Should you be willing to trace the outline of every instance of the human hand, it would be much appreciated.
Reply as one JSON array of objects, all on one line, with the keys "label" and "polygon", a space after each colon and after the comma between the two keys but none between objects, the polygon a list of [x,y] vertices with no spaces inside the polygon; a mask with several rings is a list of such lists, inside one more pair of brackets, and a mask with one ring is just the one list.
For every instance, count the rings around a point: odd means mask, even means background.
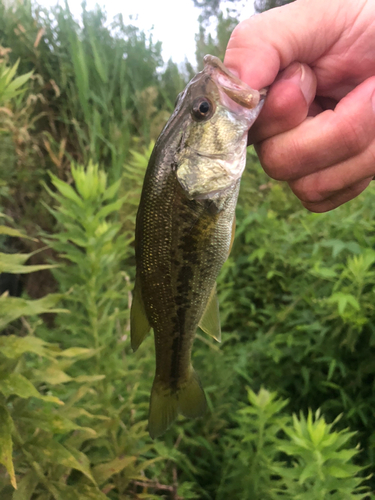
[{"label": "human hand", "polygon": [[326,212],[355,197],[365,189],[375,174],[375,0],[298,0],[293,3],[253,17],[239,24],[231,36],[224,61],[226,66],[252,87],[257,89],[270,86],[264,108],[249,133],[249,141],[254,144],[264,169],[273,178],[287,181],[304,206],[313,212]]}]

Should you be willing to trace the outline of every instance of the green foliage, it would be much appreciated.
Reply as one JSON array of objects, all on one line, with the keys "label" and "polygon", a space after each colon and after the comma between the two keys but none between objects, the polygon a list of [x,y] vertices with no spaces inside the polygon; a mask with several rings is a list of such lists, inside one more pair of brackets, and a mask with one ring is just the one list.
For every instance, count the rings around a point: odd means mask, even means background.
[{"label": "green foliage", "polygon": [[224,2],[221,0],[192,0],[195,6],[201,9],[201,13],[200,18],[203,23],[207,24],[219,16],[222,12],[225,5],[226,10],[230,13],[232,17],[236,17],[238,18],[240,11],[244,4],[243,0],[227,0]]},{"label": "green foliage", "polygon": [[[13,335],[0,337],[0,463],[4,465],[13,487],[17,488],[17,481],[12,456],[18,456],[17,466],[22,468],[27,454],[24,447],[33,435],[38,431],[40,424],[37,417],[39,407],[41,402],[56,404],[61,405],[62,401],[52,393],[52,387],[48,392],[45,388],[40,390],[46,381],[46,374],[58,364],[60,356],[64,356],[63,352],[55,346],[48,344],[33,336],[33,330],[30,324],[26,321],[25,316],[34,316],[41,313],[62,312],[55,307],[62,296],[58,294],[50,295],[39,300],[29,301],[21,298],[9,297],[5,292],[0,298],[0,330],[4,331],[5,327],[11,322],[22,317],[30,333],[24,337],[17,337]],[[36,271],[35,266],[23,266],[28,257],[20,254],[12,254],[10,260],[6,254],[0,254],[0,269],[9,273],[27,273]],[[21,233],[5,226],[0,226],[2,234],[17,235],[22,237]],[[39,370],[31,365],[28,360],[33,358],[39,358]],[[4,477],[0,476],[0,490],[4,489]],[[29,420],[25,424],[25,415],[30,415]]]},{"label": "green foliage", "polygon": [[[107,185],[107,175],[91,162],[88,167],[72,166],[73,186],[51,175],[55,207],[48,207],[58,223],[58,230],[49,241],[66,265],[53,269],[63,296],[59,298],[70,314],[58,314],[52,329],[34,320],[29,327],[33,337],[5,337],[1,350],[5,363],[0,383],[6,410],[2,415],[5,429],[2,462],[15,482],[12,466],[8,458],[13,445],[15,471],[20,471],[20,492],[31,489],[36,500],[51,498],[64,500],[79,494],[81,498],[103,498],[118,499],[132,491],[136,498],[159,498],[161,494],[179,495],[183,498],[311,498],[369,498],[362,489],[361,468],[353,463],[359,450],[347,447],[354,434],[343,430],[335,431],[320,415],[296,418],[287,413],[294,406],[262,388],[258,394],[249,389],[247,405],[243,397],[243,379],[249,379],[255,387],[263,377],[272,386],[280,368],[280,360],[268,361],[275,350],[269,333],[265,335],[263,351],[256,340],[244,349],[243,331],[232,318],[232,334],[225,334],[222,349],[199,335],[194,352],[194,363],[203,374],[211,411],[202,421],[181,420],[166,435],[165,442],[151,443],[146,431],[146,413],[154,366],[150,340],[146,341],[141,354],[130,354],[128,341],[130,295],[133,271],[124,271],[132,260],[132,230],[123,230],[115,215],[127,206],[125,213],[134,217],[136,205],[128,196],[118,197],[120,182]],[[289,198],[273,183],[259,190],[262,175],[255,171],[247,175],[240,206],[244,211],[248,202],[243,196],[253,190],[253,214],[268,215],[262,222],[274,223],[275,215],[269,216],[272,205],[282,197],[285,201]],[[235,306],[241,315],[254,323],[256,319],[251,310],[240,312],[248,301],[231,301],[230,294],[238,292],[235,286],[227,287],[228,277],[235,278],[233,264],[229,261],[221,278],[220,291],[225,322],[230,319]],[[135,153],[126,170],[127,183],[131,182],[135,198],[139,195],[141,179],[150,150],[143,154]],[[244,240],[248,232],[240,225],[231,260],[252,255],[251,251],[238,252],[238,244],[266,246],[266,239]],[[364,257],[363,262],[355,259],[357,286],[367,282],[358,269],[370,269],[371,257]],[[342,257],[345,248],[336,243],[333,247],[323,246],[325,256]],[[242,265],[243,297],[248,293],[247,266]],[[324,307],[337,312],[334,320],[342,320],[336,304],[325,300]],[[284,203],[284,212],[277,222],[289,217],[293,203]],[[4,480],[1,493],[5,499],[12,496]],[[284,374],[285,383],[298,379],[290,368],[288,377]],[[257,260],[248,258],[246,262],[254,272],[262,267],[253,268]],[[292,364],[289,351],[284,350],[285,363]],[[300,213],[306,229],[306,220],[315,216]],[[265,251],[263,258],[275,259],[274,249],[272,254]],[[267,282],[276,276],[282,280],[275,267]],[[258,324],[267,323],[267,317],[259,315]],[[279,379],[276,385],[281,392],[286,390]],[[47,405],[65,402],[51,411]],[[311,276],[316,280],[316,270],[327,266],[314,267]],[[301,344],[297,342],[292,353],[295,357]],[[294,248],[289,229],[289,252]],[[253,366],[246,366],[247,355],[251,357]],[[283,240],[281,229],[275,238]],[[358,251],[354,244],[348,244],[352,251]],[[302,263],[292,254],[296,265]]]},{"label": "green foliage", "polygon": [[224,58],[226,47],[228,43],[230,35],[233,30],[238,23],[237,18],[228,13],[225,15],[221,12],[217,15],[216,36],[214,36],[206,30],[204,24],[200,24],[199,32],[196,36],[196,57],[199,69],[203,69],[203,57],[207,54],[218,56],[222,61]]},{"label": "green foliage", "polygon": [[55,167],[65,170],[72,158],[87,164],[89,160],[107,165],[113,179],[118,180],[133,134],[139,135],[147,143],[160,132],[166,114],[153,130],[149,113],[145,113],[145,92],[152,93],[149,104],[154,105],[157,98],[155,115],[170,107],[169,103],[174,101],[175,96],[183,87],[185,83],[181,78],[168,81],[168,86],[164,85],[158,75],[163,64],[161,56],[161,42],[154,43],[151,35],[147,35],[134,26],[125,24],[119,15],[112,24],[108,24],[105,12],[98,7],[89,12],[83,2],[81,23],[74,19],[67,5],[55,7],[49,11],[27,3],[18,5],[13,9],[6,9],[4,4],[0,4],[0,39],[3,45],[12,48],[11,59],[21,57],[21,68],[35,68],[39,81],[37,88],[43,99],[35,111],[43,111],[44,117],[37,123],[44,134],[44,144]]},{"label": "green foliage", "polygon": [[19,64],[19,60],[12,66],[7,65],[4,58],[0,63],[0,105],[2,106],[8,101],[14,99],[18,95],[25,91],[25,88],[22,88],[24,84],[28,81],[31,76],[32,72],[30,72],[21,76],[15,77],[17,69]]},{"label": "green foliage", "polygon": [[47,170],[51,170],[60,178],[67,179],[70,175],[71,160],[87,165],[90,161],[103,164],[113,181],[121,177],[124,163],[129,157],[129,149],[143,146],[156,139],[172,110],[177,93],[181,91],[192,72],[187,63],[187,75],[181,75],[172,61],[164,70],[160,42],[154,42],[151,34],[146,34],[134,26],[125,24],[120,15],[110,24],[103,10],[97,7],[90,12],[83,3],[81,19],[75,21],[67,5],[47,10],[29,2],[18,2],[10,8],[0,1],[0,43],[6,48],[0,50],[0,56],[5,55],[13,65],[3,77],[9,78],[18,66],[19,75],[11,85],[24,85],[22,98],[12,100],[0,109],[0,162],[4,167],[1,186],[6,197],[2,202],[22,227],[30,227],[34,235],[38,233],[37,220],[43,229],[51,228],[53,222],[40,205],[40,200],[50,204],[45,191],[40,189],[40,182],[48,180]]},{"label": "green foliage", "polygon": [[[36,189],[35,178],[39,176],[41,162],[37,142],[32,136],[32,132],[37,117],[31,118],[30,111],[34,106],[32,101],[38,97],[30,93],[33,82],[32,71],[17,76],[20,60],[11,65],[8,60],[10,49],[0,48],[0,160],[2,167],[2,178],[0,182],[1,194],[9,200],[13,198],[14,208],[12,212],[16,217],[21,218],[25,204],[25,199],[29,196],[35,202],[35,195],[30,193]],[[21,194],[19,187],[20,185],[26,186]],[[39,163],[35,164],[36,157]]]},{"label": "green foliage", "polygon": [[259,13],[267,10],[285,5],[295,0],[255,0],[254,5],[255,11]]},{"label": "green foliage", "polygon": [[[1,226],[0,271],[30,277],[39,289],[40,274],[51,269],[56,293],[17,297],[0,296],[0,500],[86,500],[168,499],[311,500],[372,498],[375,439],[373,381],[375,252],[372,185],[360,198],[328,214],[308,214],[283,185],[269,180],[250,151],[237,211],[237,231],[231,256],[223,268],[218,285],[223,333],[221,346],[198,331],[192,359],[205,387],[209,410],[202,420],[180,419],[162,438],[153,442],[146,433],[148,404],[154,371],[153,336],[146,339],[140,351],[132,354],[129,343],[129,314],[134,278],[133,238],[136,214],[145,170],[156,136],[193,69],[186,63],[183,72],[171,61],[163,67],[159,44],[133,26],[126,26],[120,17],[110,26],[103,11],[83,8],[82,21],[76,22],[65,5],[48,11],[25,2],[8,9],[0,5],[0,39],[4,60],[0,65],[14,95],[8,94],[1,111],[0,159],[3,174],[0,187],[4,212],[15,217],[16,225]],[[216,38],[198,34],[198,57],[208,52],[222,56],[234,19],[220,15]],[[23,227],[34,237],[40,226],[50,229],[43,236],[54,264],[36,260],[39,243],[16,228]],[[6,238],[17,239],[16,252],[8,255]]]},{"label": "green foliage", "polygon": [[299,419],[296,415],[291,416],[280,413],[289,402],[277,399],[276,393],[270,393],[262,388],[257,394],[248,388],[248,404],[237,413],[236,420],[238,427],[228,432],[224,471],[216,499],[232,498],[257,499],[271,500],[280,498],[291,499],[359,499],[367,497],[367,493],[360,493],[365,489],[359,485],[364,481],[356,475],[362,470],[349,462],[359,451],[355,449],[342,448],[352,438],[353,434],[344,430],[337,432],[332,430],[334,424],[327,424],[317,411],[314,422],[311,410],[306,419],[302,413]]},{"label": "green foliage", "polygon": [[[220,0],[193,0],[195,6],[202,9],[201,17],[206,23],[211,18],[219,15],[224,5],[231,11],[231,15],[238,18],[240,12],[243,7],[243,2],[240,0],[226,0],[225,4]],[[282,6],[295,0],[254,0],[254,6],[255,12],[260,13],[273,8]]]},{"label": "green foliage", "polygon": [[361,493],[365,488],[359,486],[364,481],[356,476],[362,468],[350,463],[352,458],[358,453],[358,449],[343,449],[344,445],[349,441],[354,434],[344,430],[337,432],[332,430],[334,424],[327,424],[317,410],[314,421],[311,410],[306,420],[302,413],[299,419],[293,414],[293,427],[287,427],[285,431],[291,442],[280,442],[278,449],[293,458],[293,468],[287,470],[276,467],[275,471],[280,474],[287,493],[283,491],[282,495],[295,499],[307,498],[312,499],[359,499],[367,497],[367,493]]}]

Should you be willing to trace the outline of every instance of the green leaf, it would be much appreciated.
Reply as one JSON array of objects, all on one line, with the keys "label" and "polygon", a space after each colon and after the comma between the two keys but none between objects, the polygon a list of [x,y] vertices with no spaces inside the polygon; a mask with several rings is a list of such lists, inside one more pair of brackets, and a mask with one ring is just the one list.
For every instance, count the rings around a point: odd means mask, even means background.
[{"label": "green leaf", "polygon": [[49,384],[54,385],[66,383],[72,381],[72,378],[63,371],[57,367],[52,365],[46,369],[42,370],[35,370],[35,378],[36,380],[45,382]]},{"label": "green leaf", "polygon": [[121,179],[120,179],[114,183],[106,189],[103,195],[103,199],[104,201],[109,200],[111,200],[117,193],[121,185]]},{"label": "green leaf", "polygon": [[19,76],[12,81],[8,86],[7,89],[7,93],[9,94],[9,98],[12,98],[12,92],[15,96],[16,95],[16,91],[22,86],[29,80],[33,73],[33,71],[30,71],[30,72]]},{"label": "green leaf", "polygon": [[96,382],[102,380],[106,378],[106,375],[81,375],[76,377],[75,376],[74,380],[79,383],[89,383]]},{"label": "green leaf", "polygon": [[39,482],[38,478],[33,470],[31,470],[27,473],[26,473],[18,483],[17,490],[13,492],[12,500],[30,500],[33,495],[34,491]]},{"label": "green leaf", "polygon": [[[82,427],[70,419],[49,408],[38,409],[34,408],[32,411],[24,412],[18,417],[20,421],[29,423],[36,429],[40,429],[51,432],[54,434],[65,434],[73,430],[86,430],[86,428]],[[95,435],[95,431],[92,431],[91,436]]]},{"label": "green leaf", "polygon": [[111,213],[119,211],[121,207],[125,201],[124,197],[117,200],[116,201],[105,206],[99,210],[95,217],[95,220],[99,221],[101,219],[106,217]]},{"label": "green leaf", "polygon": [[304,469],[300,472],[299,481],[300,484],[303,484],[308,478],[317,476],[318,468],[316,462],[311,462],[303,468]]},{"label": "green leaf", "polygon": [[109,497],[103,493],[96,487],[88,485],[82,484],[78,484],[71,486],[64,484],[60,482],[49,482],[50,487],[50,491],[53,492],[54,498],[57,500],[108,500]]},{"label": "green leaf", "polygon": [[32,445],[27,446],[27,449],[33,456],[38,463],[46,462],[61,465],[69,469],[72,468],[80,471],[95,484],[93,477],[90,470],[90,462],[87,456],[83,453],[74,448],[66,447],[57,441],[45,439],[43,441],[43,445],[39,444],[38,446]]},{"label": "green leaf", "polygon": [[0,378],[0,392],[7,398],[11,395],[15,394],[22,398],[26,398],[33,397],[47,401],[59,404],[64,404],[58,398],[53,396],[45,395],[40,394],[30,381],[22,375],[18,373],[12,373],[4,377]]},{"label": "green leaf", "polygon": [[73,347],[66,349],[63,351],[59,352],[59,356],[62,357],[72,358],[77,357],[83,358],[88,358],[95,355],[98,351],[99,350],[86,348],[76,347]]},{"label": "green leaf", "polygon": [[16,297],[0,296],[0,330],[4,328],[8,324],[21,316],[36,315],[49,312],[68,312],[67,310],[55,308],[56,304],[60,301],[63,296],[62,294],[50,294],[38,300],[28,300]]},{"label": "green leaf", "polygon": [[118,473],[136,461],[136,456],[126,456],[121,458],[116,458],[109,462],[98,465],[93,468],[93,475],[98,484],[102,484],[106,481],[113,475]]},{"label": "green leaf", "polygon": [[54,176],[55,175],[51,174],[52,181],[55,186],[59,191],[65,198],[69,199],[75,203],[81,208],[83,209],[84,207],[84,203],[82,199],[80,198],[76,192],[70,185]]},{"label": "green leaf", "polygon": [[4,465],[10,477],[11,482],[12,486],[16,489],[17,487],[12,457],[12,440],[11,435],[13,428],[13,422],[7,410],[4,406],[0,406],[0,463]]},{"label": "green leaf", "polygon": [[323,267],[320,264],[320,262],[316,262],[311,272],[311,274],[312,274],[319,277],[326,278],[335,278],[337,275],[337,273],[333,268]]},{"label": "green leaf", "polygon": [[25,337],[20,337],[13,335],[5,337],[0,335],[0,350],[1,354],[11,359],[15,359],[19,357],[26,352],[30,352],[38,355],[44,357],[51,357],[52,354],[55,354],[48,343],[36,337],[30,335]]},{"label": "green leaf", "polygon": [[336,463],[338,464],[331,465],[327,465],[326,468],[327,473],[332,476],[340,479],[352,477],[360,471],[360,467],[356,466],[352,464],[344,464]]},{"label": "green leaf", "polygon": [[59,266],[56,264],[52,265],[48,264],[38,265],[24,265],[24,264],[31,254],[8,254],[0,252],[0,273],[4,272],[16,274],[26,274],[42,270],[55,268]]},{"label": "green leaf", "polygon": [[95,38],[92,33],[90,33],[89,38],[91,46],[93,52],[95,67],[103,83],[107,83],[108,81],[107,68],[106,68],[102,58],[100,57],[95,40]]},{"label": "green leaf", "polygon": [[329,297],[328,300],[329,303],[337,303],[338,309],[339,314],[342,315],[344,312],[348,304],[352,306],[356,311],[360,310],[360,305],[355,297],[351,294],[346,293],[342,292],[336,292]]},{"label": "green leaf", "polygon": [[16,229],[6,226],[0,225],[0,234],[2,234],[13,237],[25,238],[31,240],[36,241],[36,240],[28,236]]}]

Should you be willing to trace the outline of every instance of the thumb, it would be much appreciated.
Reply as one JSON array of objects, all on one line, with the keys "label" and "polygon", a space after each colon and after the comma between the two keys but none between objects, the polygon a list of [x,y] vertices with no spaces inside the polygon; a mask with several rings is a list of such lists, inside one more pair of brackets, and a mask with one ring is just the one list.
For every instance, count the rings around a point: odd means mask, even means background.
[{"label": "thumb", "polygon": [[253,88],[259,89],[271,84],[280,70],[285,68],[295,61],[310,64],[318,58],[337,41],[346,26],[345,9],[340,8],[340,0],[313,0],[298,0],[295,2],[254,16],[240,23],[233,32],[228,44],[224,62],[227,67]]}]

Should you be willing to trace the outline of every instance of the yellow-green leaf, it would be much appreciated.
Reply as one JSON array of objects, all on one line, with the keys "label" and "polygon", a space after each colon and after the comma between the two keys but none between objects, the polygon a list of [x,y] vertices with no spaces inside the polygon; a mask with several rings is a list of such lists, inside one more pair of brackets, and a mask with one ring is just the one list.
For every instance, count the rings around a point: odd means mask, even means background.
[{"label": "yellow-green leaf", "polygon": [[25,238],[36,241],[32,238],[28,236],[16,229],[7,226],[1,225],[0,226],[0,234],[4,234],[8,236],[23,238]]},{"label": "yellow-green leaf", "polygon": [[31,352],[40,356],[45,357],[50,357],[53,353],[52,349],[48,350],[48,344],[42,340],[38,338],[30,336],[23,337],[19,337],[14,335],[3,337],[0,336],[0,350],[1,354],[9,358],[14,359],[19,357],[26,352]]},{"label": "yellow-green leaf", "polygon": [[78,484],[71,486],[65,484],[60,482],[50,482],[50,490],[53,494],[55,500],[108,500],[108,497],[97,488],[97,487],[85,484]]},{"label": "yellow-green leaf", "polygon": [[96,349],[92,349],[77,347],[72,347],[60,352],[59,356],[71,358],[76,357],[90,357],[94,355],[98,352]]},{"label": "yellow-green leaf", "polygon": [[0,379],[0,391],[6,398],[14,394],[22,398],[36,397],[36,398],[55,403],[60,404],[64,404],[59,399],[53,396],[45,395],[40,394],[30,381],[28,380],[22,375],[18,373],[12,373]]},{"label": "yellow-green leaf", "polygon": [[14,488],[18,488],[17,487],[12,457],[12,441],[11,434],[13,427],[13,422],[7,410],[4,406],[0,406],[0,463],[4,465],[10,477],[11,483]]},{"label": "yellow-green leaf", "polygon": [[25,274],[41,270],[54,268],[59,266],[57,265],[29,265],[31,266],[24,265],[33,253],[25,254],[16,253],[14,254],[9,254],[0,252],[0,272],[5,272],[17,274]]},{"label": "yellow-green leaf", "polygon": [[71,381],[73,379],[62,370],[58,368],[53,366],[49,366],[49,367],[43,370],[35,370],[35,378],[39,381],[46,382],[53,385],[66,383]]},{"label": "yellow-green leaf", "polygon": [[102,484],[107,480],[113,475],[120,472],[131,464],[135,462],[136,457],[132,456],[126,456],[121,458],[116,458],[109,462],[98,465],[92,469],[93,475],[98,484]]},{"label": "yellow-green leaf", "polygon": [[43,446],[30,445],[26,448],[33,456],[38,463],[45,462],[61,465],[70,469],[72,468],[80,471],[95,484],[95,483],[90,470],[90,461],[86,455],[76,449],[66,447],[60,443],[51,439],[51,440],[43,440]]},{"label": "yellow-green leaf", "polygon": [[0,330],[4,328],[9,323],[22,316],[36,315],[48,312],[67,312],[67,310],[56,308],[55,307],[62,297],[62,294],[50,294],[38,300],[28,300],[16,297],[0,296]]},{"label": "yellow-green leaf", "polygon": [[31,470],[27,474],[26,473],[18,483],[17,490],[13,492],[12,500],[30,500],[33,494],[35,489],[39,482],[38,478],[33,470]]},{"label": "yellow-green leaf", "polygon": [[105,375],[91,375],[93,376],[87,375],[82,375],[81,376],[77,376],[74,380],[79,383],[90,383],[105,379]]}]

